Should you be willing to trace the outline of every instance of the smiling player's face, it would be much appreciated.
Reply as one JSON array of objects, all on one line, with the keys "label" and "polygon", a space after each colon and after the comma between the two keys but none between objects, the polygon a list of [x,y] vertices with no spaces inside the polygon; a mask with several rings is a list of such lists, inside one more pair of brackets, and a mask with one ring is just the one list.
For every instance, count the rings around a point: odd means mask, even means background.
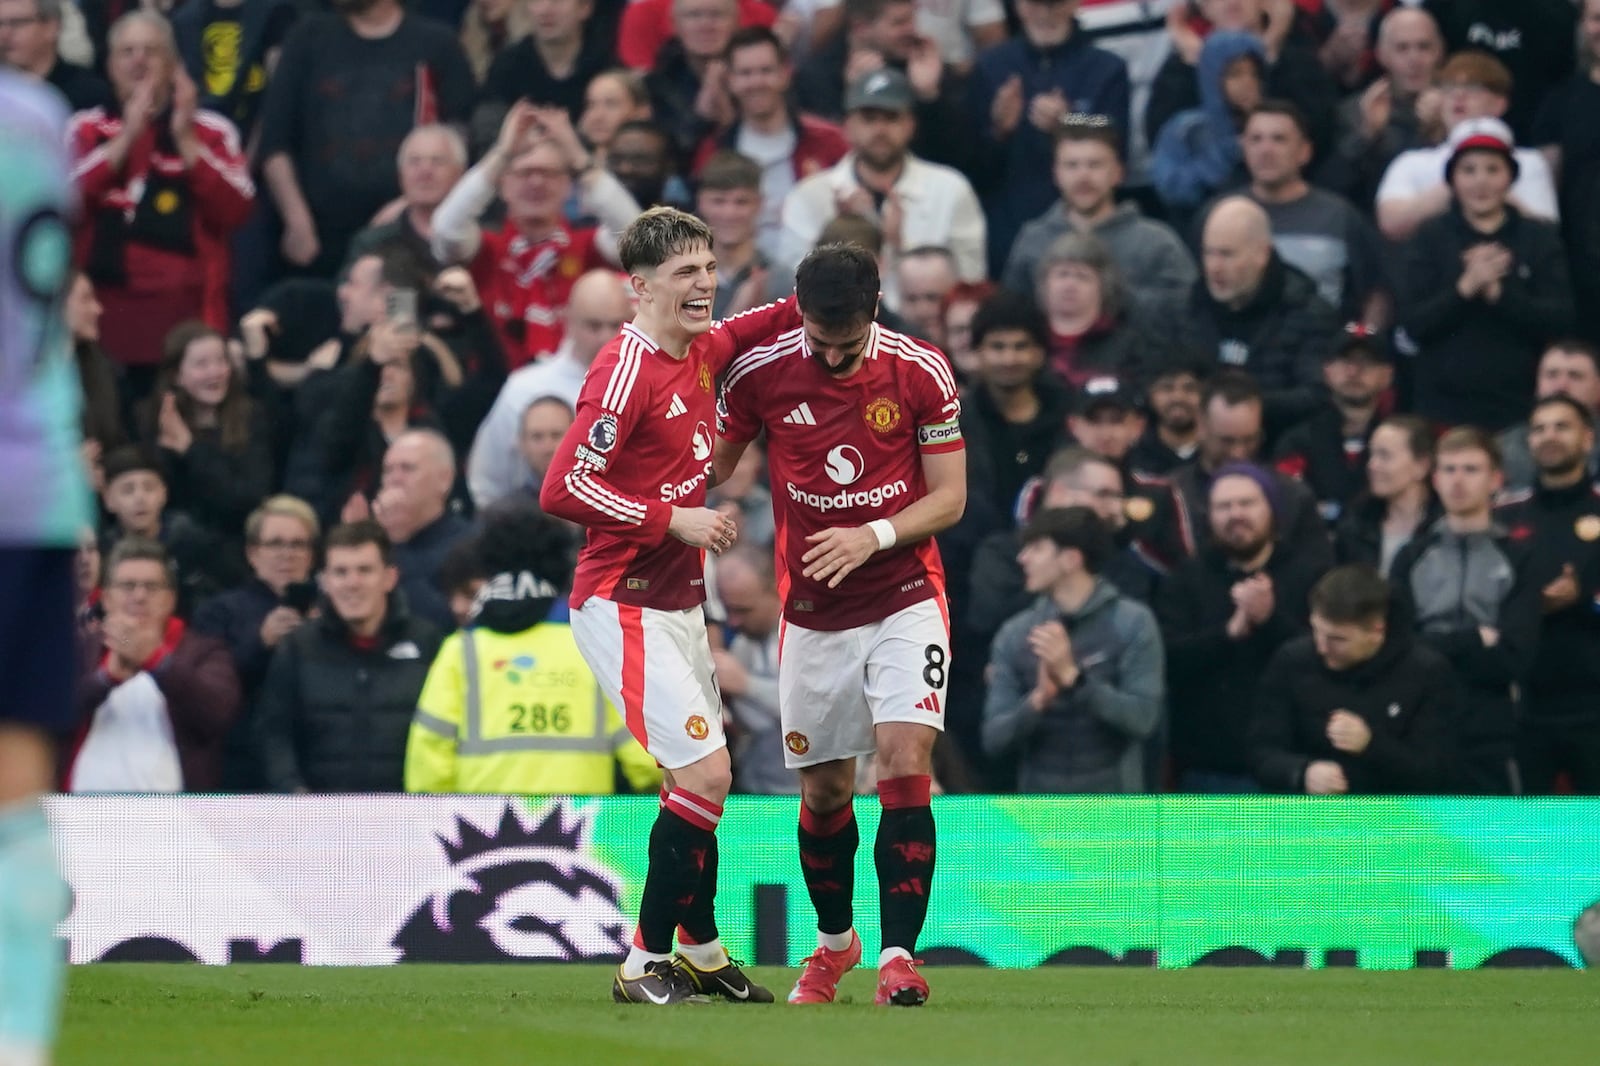
[{"label": "smiling player's face", "polygon": [[717,286],[716,259],[711,249],[702,245],[672,256],[646,275],[640,293],[642,306],[648,305],[651,317],[659,322],[670,323],[691,337],[707,332],[713,324],[712,305]]}]

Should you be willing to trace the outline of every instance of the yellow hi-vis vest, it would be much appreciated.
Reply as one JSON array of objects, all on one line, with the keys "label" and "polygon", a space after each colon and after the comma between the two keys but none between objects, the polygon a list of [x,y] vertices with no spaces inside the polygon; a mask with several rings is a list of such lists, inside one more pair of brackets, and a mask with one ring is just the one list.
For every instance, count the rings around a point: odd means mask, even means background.
[{"label": "yellow hi-vis vest", "polygon": [[654,789],[662,779],[656,763],[630,735],[617,712],[604,697],[565,624],[546,622],[519,633],[507,634],[480,628],[460,631],[445,639],[424,685],[409,734],[404,779],[408,793],[612,794],[615,766],[619,761],[627,779],[637,790]]}]

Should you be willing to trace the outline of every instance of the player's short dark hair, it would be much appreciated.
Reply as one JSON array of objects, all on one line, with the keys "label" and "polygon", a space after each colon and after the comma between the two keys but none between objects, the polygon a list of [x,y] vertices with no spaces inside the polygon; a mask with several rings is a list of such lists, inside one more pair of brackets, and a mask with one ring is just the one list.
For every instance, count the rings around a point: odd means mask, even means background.
[{"label": "player's short dark hair", "polygon": [[766,45],[774,49],[780,62],[787,62],[789,58],[789,51],[780,38],[768,26],[749,26],[737,30],[731,38],[724,55],[730,58],[736,50]]},{"label": "player's short dark hair", "polygon": [[623,268],[630,274],[655,269],[671,258],[702,246],[709,250],[715,249],[712,234],[706,223],[690,213],[669,206],[658,206],[646,210],[624,229],[618,240],[618,253]]},{"label": "player's short dark hair", "polygon": [[1376,569],[1364,563],[1339,566],[1330,571],[1315,584],[1309,598],[1311,612],[1328,622],[1336,624],[1369,624],[1387,618],[1390,602],[1390,585]]},{"label": "player's short dark hair", "polygon": [[1565,407],[1571,410],[1578,418],[1581,424],[1590,429],[1594,429],[1594,413],[1586,406],[1567,393],[1561,392],[1539,399],[1534,405],[1530,414],[1530,420],[1542,410],[1548,407]]},{"label": "player's short dark hair", "polygon": [[1213,400],[1221,399],[1224,404],[1231,407],[1253,402],[1264,407],[1264,397],[1261,387],[1254,377],[1247,372],[1235,369],[1225,369],[1214,374],[1206,381],[1202,395],[1202,410],[1209,408]]},{"label": "player's short dark hair", "polygon": [[477,552],[486,576],[529,572],[565,590],[573,572],[572,539],[566,528],[538,508],[531,500],[511,499],[494,504],[480,516],[481,529],[477,536]]},{"label": "player's short dark hair", "polygon": [[168,481],[167,471],[158,453],[149,447],[131,444],[115,448],[103,460],[103,482],[108,486],[118,478],[126,474],[136,472],[150,472],[160,478],[164,484]]},{"label": "player's short dark hair", "polygon": [[1496,439],[1486,431],[1476,426],[1458,426],[1449,430],[1438,439],[1435,449],[1436,455],[1443,455],[1447,453],[1474,450],[1482,451],[1488,458],[1493,469],[1498,470],[1503,469],[1503,454]]},{"label": "player's short dark hair", "polygon": [[873,319],[877,308],[881,283],[876,258],[862,247],[845,244],[832,244],[818,247],[806,255],[797,268],[795,284],[796,301],[802,313],[828,327],[842,328]]},{"label": "player's short dark hair", "polygon": [[989,333],[1019,331],[1024,333],[1042,349],[1048,349],[1050,337],[1048,321],[1033,300],[1025,295],[1007,290],[1001,290],[984,301],[975,312],[970,325],[972,348],[978,348]]},{"label": "player's short dark hair", "polygon": [[327,535],[324,545],[325,554],[335,549],[359,548],[370,544],[377,546],[382,562],[386,567],[392,565],[393,549],[392,542],[383,527],[372,518],[336,525]]},{"label": "player's short dark hair", "polygon": [[1085,569],[1092,574],[1099,574],[1113,554],[1115,547],[1111,532],[1103,521],[1090,508],[1075,506],[1063,508],[1047,508],[1034,515],[1023,530],[1022,541],[1025,545],[1036,541],[1048,539],[1061,549],[1077,550],[1082,555]]},{"label": "player's short dark hair", "polygon": [[1380,422],[1378,428],[1388,427],[1396,429],[1404,435],[1407,449],[1414,458],[1431,460],[1435,452],[1435,435],[1433,427],[1427,420],[1415,415],[1405,414],[1389,415]]},{"label": "player's short dark hair", "polygon": [[753,160],[733,150],[724,149],[718,151],[709,158],[700,173],[697,185],[700,191],[761,190],[762,168]]},{"label": "player's short dark hair", "polygon": [[1309,122],[1304,112],[1292,102],[1281,99],[1266,99],[1250,110],[1245,124],[1248,128],[1249,120],[1259,115],[1274,115],[1288,118],[1297,129],[1302,139],[1308,143],[1312,142],[1313,138]]},{"label": "player's short dark hair", "polygon": [[112,548],[105,562],[101,577],[102,585],[108,587],[112,584],[112,578],[116,570],[124,563],[138,561],[154,562],[160,566],[169,589],[176,592],[180,586],[176,566],[165,546],[160,541],[150,538],[131,536],[119,539]]},{"label": "player's short dark hair", "polygon": [[862,216],[851,214],[840,214],[825,225],[818,237],[816,247],[838,244],[856,246],[864,249],[875,258],[883,253],[884,237],[881,229],[875,222]]}]

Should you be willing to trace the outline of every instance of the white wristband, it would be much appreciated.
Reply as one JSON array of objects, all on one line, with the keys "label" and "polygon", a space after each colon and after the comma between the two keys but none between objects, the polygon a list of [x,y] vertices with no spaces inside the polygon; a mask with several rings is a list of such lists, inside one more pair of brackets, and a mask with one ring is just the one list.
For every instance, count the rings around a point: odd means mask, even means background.
[{"label": "white wristband", "polygon": [[886,550],[896,545],[897,537],[895,529],[891,521],[886,519],[877,519],[868,523],[866,527],[873,532],[878,542],[878,550]]}]

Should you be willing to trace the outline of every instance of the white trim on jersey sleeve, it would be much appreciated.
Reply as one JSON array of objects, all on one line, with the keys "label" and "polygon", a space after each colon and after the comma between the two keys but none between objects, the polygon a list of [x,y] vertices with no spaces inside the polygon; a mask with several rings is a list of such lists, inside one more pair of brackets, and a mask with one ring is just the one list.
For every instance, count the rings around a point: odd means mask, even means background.
[{"label": "white trim on jersey sleeve", "polygon": [[908,337],[885,330],[884,339],[888,346],[900,359],[913,363],[926,371],[933,380],[942,397],[948,399],[959,395],[959,389],[947,359],[936,349],[923,345]]},{"label": "white trim on jersey sleeve", "polygon": [[602,514],[617,521],[633,525],[643,525],[647,513],[644,506],[618,494],[610,489],[595,475],[597,471],[591,466],[586,464],[577,466],[566,474],[563,482],[573,498]]}]

